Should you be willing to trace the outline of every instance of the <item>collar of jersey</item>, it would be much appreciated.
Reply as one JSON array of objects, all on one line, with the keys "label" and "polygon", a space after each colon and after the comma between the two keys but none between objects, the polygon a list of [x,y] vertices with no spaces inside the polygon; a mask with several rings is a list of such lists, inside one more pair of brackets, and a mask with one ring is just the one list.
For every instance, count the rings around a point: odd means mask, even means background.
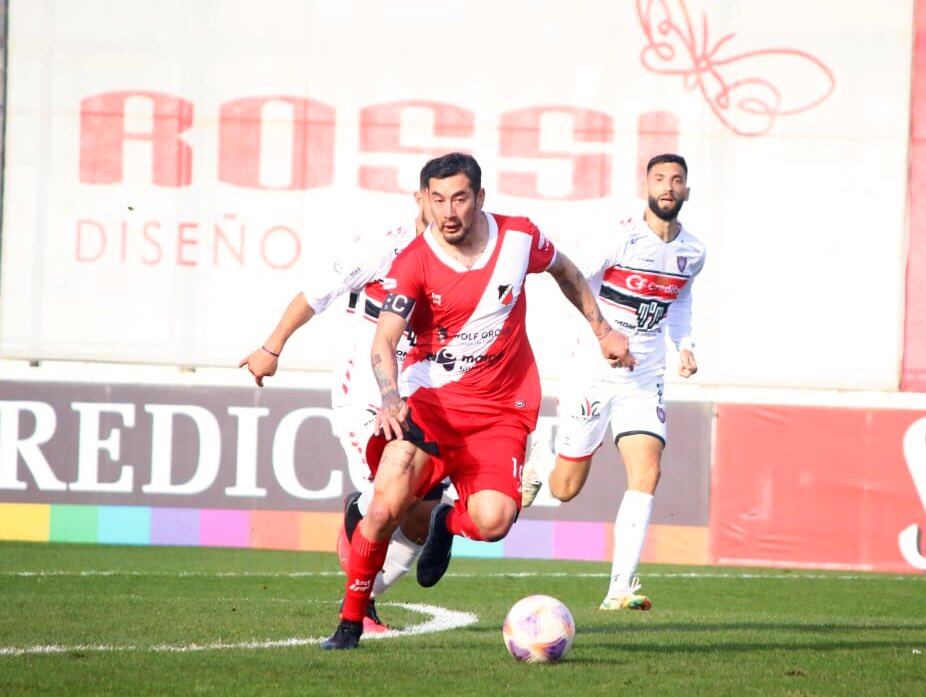
[{"label": "collar of jersey", "polygon": [[634,228],[642,235],[648,234],[650,235],[663,245],[670,246],[680,241],[682,236],[686,234],[686,230],[683,224],[679,220],[679,234],[670,242],[666,242],[662,240],[656,232],[651,229],[646,221],[644,214],[640,214],[637,218],[634,219]]},{"label": "collar of jersey", "polygon": [[434,226],[425,231],[425,241],[440,261],[455,271],[464,272],[483,268],[492,256],[497,243],[498,233],[498,225],[493,215],[487,212],[483,212],[488,224],[488,239],[485,247],[481,254],[476,260],[472,267],[468,268],[444,250],[434,236],[441,233]]}]

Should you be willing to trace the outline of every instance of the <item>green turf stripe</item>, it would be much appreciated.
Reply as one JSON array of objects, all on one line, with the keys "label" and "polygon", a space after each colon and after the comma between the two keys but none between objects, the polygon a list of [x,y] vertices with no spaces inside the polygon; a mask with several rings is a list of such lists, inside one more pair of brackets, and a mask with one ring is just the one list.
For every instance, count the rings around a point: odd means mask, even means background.
[{"label": "green turf stripe", "polygon": [[51,510],[50,541],[57,542],[76,542],[93,543],[97,542],[98,526],[98,507],[87,505],[52,505]]}]

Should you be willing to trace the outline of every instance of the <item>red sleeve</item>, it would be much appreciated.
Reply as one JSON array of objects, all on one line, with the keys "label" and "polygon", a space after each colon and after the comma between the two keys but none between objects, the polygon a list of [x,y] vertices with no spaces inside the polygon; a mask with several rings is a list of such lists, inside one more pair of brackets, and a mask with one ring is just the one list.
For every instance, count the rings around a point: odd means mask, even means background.
[{"label": "red sleeve", "polygon": [[395,259],[386,276],[382,281],[382,287],[386,293],[404,297],[415,304],[425,299],[421,291],[423,278],[418,250],[419,245],[413,244],[401,252]]},{"label": "red sleeve", "polygon": [[528,268],[528,273],[540,273],[546,271],[556,258],[556,250],[551,241],[543,235],[537,227],[532,222],[528,221],[529,225],[528,228],[532,236],[532,242]]}]

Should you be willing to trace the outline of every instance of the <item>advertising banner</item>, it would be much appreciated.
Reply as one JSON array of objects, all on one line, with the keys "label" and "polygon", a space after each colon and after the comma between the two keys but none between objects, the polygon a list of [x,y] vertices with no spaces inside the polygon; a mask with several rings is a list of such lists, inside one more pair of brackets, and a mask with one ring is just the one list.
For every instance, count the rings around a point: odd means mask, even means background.
[{"label": "advertising banner", "polygon": [[[114,0],[11,0],[2,264],[0,271],[0,356],[229,366],[257,346],[313,270],[330,263],[335,248],[411,220],[418,170],[433,155],[456,149],[473,152],[483,165],[488,211],[528,215],[568,254],[586,234],[642,212],[641,168],[652,154],[675,149],[689,158],[691,194],[680,219],[708,245],[707,267],[695,287],[694,313],[704,383],[896,389],[902,318],[906,163],[908,151],[912,0],[878,4],[837,0],[663,0],[428,3],[216,0],[127,3]],[[549,277],[532,279],[529,319],[545,377],[558,376],[572,337],[562,328],[573,311]],[[339,329],[322,318],[298,335],[287,354],[289,368],[330,369],[325,335]],[[882,330],[862,363],[842,347],[848,329],[873,316]],[[840,299],[862,280],[868,291]],[[781,324],[794,341],[777,341]]]},{"label": "advertising banner", "polygon": [[926,520],[926,411],[742,405],[717,405],[716,448],[711,487],[710,545],[712,560],[724,564],[851,569],[890,572],[926,571],[926,552],[921,539]]},{"label": "advertising banner", "polygon": [[[341,517],[343,496],[353,490],[369,488],[367,469],[348,442],[346,451],[332,431],[329,394],[318,390],[15,382],[0,382],[0,539],[250,546],[332,550]],[[519,556],[610,559],[613,521],[627,482],[615,448],[607,443],[599,453],[584,491],[574,502],[559,504],[545,493],[527,510],[505,544],[475,546],[471,553]],[[711,405],[668,403],[668,418],[674,436],[666,455],[664,483],[653,514],[654,526],[647,553],[649,560],[706,562]],[[552,403],[546,402],[537,437],[549,437],[555,428]]]}]

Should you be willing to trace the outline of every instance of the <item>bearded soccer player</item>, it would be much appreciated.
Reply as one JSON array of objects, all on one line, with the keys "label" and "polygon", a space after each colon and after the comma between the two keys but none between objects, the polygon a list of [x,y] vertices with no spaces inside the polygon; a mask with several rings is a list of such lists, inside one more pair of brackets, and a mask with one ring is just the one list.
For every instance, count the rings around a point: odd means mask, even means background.
[{"label": "bearded soccer player", "polygon": [[[625,335],[613,330],[604,319],[592,291],[574,264],[556,250],[527,218],[484,213],[480,165],[469,155],[452,153],[430,161],[422,171],[435,223],[398,255],[383,285],[386,290],[370,357],[383,402],[376,419],[381,433],[370,439],[367,449],[368,461],[375,473],[373,498],[352,539],[340,626],[322,645],[322,649],[351,649],[357,647],[372,584],[385,556],[391,534],[416,499],[448,475],[460,496],[455,505],[440,504],[431,515],[427,541],[418,563],[418,581],[426,587],[435,584],[447,569],[454,534],[491,542],[504,537],[517,516],[521,500],[521,477],[527,436],[535,428],[541,397],[538,373],[526,334],[524,281],[528,273],[550,272],[566,297],[585,315],[603,358],[631,368],[634,362]],[[394,348],[408,327],[416,335],[399,377]]]},{"label": "bearded soccer player", "polygon": [[589,472],[593,454],[601,446],[608,424],[625,465],[628,484],[616,516],[611,581],[600,610],[649,610],[652,604],[640,591],[636,572],[647,533],[667,432],[662,383],[666,365],[665,329],[679,351],[679,374],[686,379],[697,372],[691,328],[691,288],[705,261],[705,246],[676,219],[689,194],[687,162],[676,154],[662,154],[649,160],[646,176],[648,206],[641,218],[621,221],[616,230],[589,243],[587,251],[576,254],[578,264],[599,296],[607,321],[630,336],[630,348],[638,362],[633,371],[611,365],[595,356],[587,342],[580,342],[572,374],[563,381],[564,389],[559,398],[560,418],[557,432],[555,466],[548,443],[534,442],[524,474],[522,506],[530,506],[548,472],[551,495],[564,502],[572,499],[581,491]]},{"label": "bearded soccer player", "polygon": [[[352,333],[353,347],[347,354],[332,386],[333,429],[343,446],[353,477],[366,477],[370,473],[365,460],[365,444],[373,429],[376,411],[380,404],[379,390],[369,367],[369,351],[385,293],[380,282],[387,272],[398,253],[426,229],[429,219],[425,197],[426,181],[415,194],[418,216],[411,224],[402,225],[385,234],[351,245],[307,281],[306,288],[291,301],[278,325],[261,347],[242,360],[239,367],[247,366],[258,386],[263,386],[263,379],[275,374],[283,347],[292,334],[317,314],[324,312],[337,298],[346,293],[350,294],[349,310],[356,315]],[[374,581],[373,596],[379,597],[410,570],[421,551],[431,511],[440,500],[444,487],[439,484],[432,488],[400,528],[396,529],[381,571]],[[364,511],[369,495],[354,492],[345,499],[345,524],[342,533],[348,541],[339,540],[339,546],[346,547],[356,525]],[[363,623],[367,632],[380,632],[386,630],[371,600]],[[410,337],[406,334],[401,337],[396,347],[396,359],[400,364],[410,347]]]}]

